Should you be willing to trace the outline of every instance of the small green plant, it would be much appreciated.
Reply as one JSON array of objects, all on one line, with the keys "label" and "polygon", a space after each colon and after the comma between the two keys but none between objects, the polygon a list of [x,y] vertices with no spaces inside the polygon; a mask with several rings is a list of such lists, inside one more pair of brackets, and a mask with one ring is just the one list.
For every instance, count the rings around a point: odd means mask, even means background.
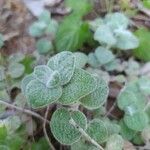
[{"label": "small green plant", "polygon": [[[42,12],[38,19],[38,21],[34,22],[29,28],[29,34],[34,37],[39,38],[36,44],[36,49],[38,50],[39,54],[45,54],[54,49],[53,48],[52,40],[54,37],[58,27],[58,23],[53,19],[52,19],[49,11],[46,10]],[[46,36],[45,38],[41,38],[42,36]],[[52,38],[48,38],[49,35]]]},{"label": "small green plant", "polygon": [[[75,142],[79,140],[83,134],[87,137],[88,136],[93,138],[95,132],[96,134],[98,127],[104,134],[96,135],[98,136],[95,140],[102,142],[108,137],[107,129],[105,125],[102,121],[98,121],[95,129],[95,124],[91,123],[87,126],[87,120],[85,115],[77,109],[73,108],[80,105],[80,104],[84,106],[89,109],[95,109],[101,107],[106,101],[108,94],[108,87],[105,81],[97,76],[93,76],[93,75],[76,66],[76,55],[70,52],[64,51],[54,56],[48,61],[47,65],[36,66],[33,73],[25,77],[22,82],[22,90],[26,97],[29,105],[33,108],[39,108],[47,106],[53,103],[61,104],[62,108],[55,111],[50,122],[51,131],[56,139],[62,144],[71,145]],[[68,108],[63,107],[63,104],[69,106]],[[102,122],[104,125],[101,125]]]}]

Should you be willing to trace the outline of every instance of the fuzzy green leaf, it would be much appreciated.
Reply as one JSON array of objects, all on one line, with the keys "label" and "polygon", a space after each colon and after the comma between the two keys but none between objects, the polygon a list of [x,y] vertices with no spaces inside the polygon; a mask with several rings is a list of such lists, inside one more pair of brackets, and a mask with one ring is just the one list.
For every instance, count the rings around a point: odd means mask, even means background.
[{"label": "fuzzy green leaf", "polygon": [[43,23],[49,24],[51,20],[51,15],[49,11],[48,10],[44,10],[40,15],[38,18],[40,22],[45,22]]},{"label": "fuzzy green leaf", "polygon": [[62,88],[60,87],[52,88],[48,88],[42,83],[37,80],[33,80],[27,84],[26,91],[25,90],[26,95],[29,105],[33,108],[40,108],[57,101],[61,96],[62,94]]},{"label": "fuzzy green leaf", "polygon": [[39,65],[41,66],[37,66],[34,68],[34,72],[33,73],[36,79],[38,79],[41,83],[45,83],[43,84],[48,88],[52,88],[56,87],[60,85],[60,74],[56,71],[51,70],[48,66],[44,65]]},{"label": "fuzzy green leaf", "polygon": [[117,12],[117,13],[108,14],[105,16],[104,23],[109,26],[112,30],[117,29],[121,29],[119,28],[123,29],[126,29],[128,27],[129,23],[129,19],[122,13]]},{"label": "fuzzy green leaf", "polygon": [[97,81],[97,88],[90,94],[86,96],[81,99],[80,100],[81,104],[87,108],[90,109],[95,109],[99,108],[104,104],[107,99],[108,95],[108,91],[109,91],[107,83],[102,79],[101,79],[97,77],[96,79]]},{"label": "fuzzy green leaf", "polygon": [[124,117],[124,121],[125,123],[128,127],[129,128],[136,131],[142,131],[148,124],[149,120],[147,114],[144,112],[138,112],[136,113],[132,114],[134,115],[127,115],[127,113]]},{"label": "fuzzy green leaf", "polygon": [[115,46],[120,49],[123,50],[135,49],[136,48],[139,46],[139,41],[137,37],[129,31],[127,30],[117,29],[119,30],[115,30],[115,34],[117,41],[116,45]]},{"label": "fuzzy green leaf", "polygon": [[113,34],[113,33],[109,27],[105,25],[102,25],[98,27],[94,35],[94,39],[100,43],[101,44],[113,45],[116,44],[116,40]]},{"label": "fuzzy green leaf", "polygon": [[104,47],[98,47],[97,49],[96,47],[95,54],[95,55],[100,64],[103,65],[108,63],[114,60],[115,58],[115,57],[112,52]]},{"label": "fuzzy green leaf", "polygon": [[52,50],[53,46],[51,41],[45,39],[41,39],[37,41],[36,46],[37,50],[39,53],[40,54],[45,54]]},{"label": "fuzzy green leaf", "polygon": [[59,100],[60,103],[62,104],[69,105],[67,104],[72,104],[76,102],[81,98],[89,94],[95,90],[96,89],[95,84],[96,86],[96,81],[92,75],[87,72],[81,69],[75,69],[75,72],[72,78],[68,84],[64,86],[63,91],[63,93],[60,99]]},{"label": "fuzzy green leaf", "polygon": [[17,63],[23,61],[25,58],[25,54],[24,54],[20,52],[10,55],[8,59],[9,63],[15,63],[16,62]]},{"label": "fuzzy green leaf", "polygon": [[89,53],[88,58],[88,62],[91,66],[95,68],[100,66],[100,64],[95,55],[95,53]]},{"label": "fuzzy green leaf", "polygon": [[122,150],[124,146],[124,142],[123,138],[119,135],[117,134],[113,134],[115,135],[110,136],[106,144],[106,150],[111,150],[109,149],[114,150]]},{"label": "fuzzy green leaf", "polygon": [[87,135],[88,133],[90,137],[91,135],[91,139],[92,138],[98,142],[98,143],[102,143],[106,141],[108,137],[108,132],[106,126],[105,128],[105,123],[102,121],[98,119],[95,119],[89,123],[87,130]]},{"label": "fuzzy green leaf", "polygon": [[86,129],[87,122],[86,118],[83,113],[82,113],[78,111],[74,111],[70,112],[66,109],[65,108],[61,108],[61,109],[56,110],[52,116],[52,118],[50,124],[51,130],[55,138],[61,143],[67,145],[71,145],[75,142],[79,140],[81,136],[81,134],[76,127],[73,126],[70,122],[71,119],[73,119],[77,125],[81,127],[82,129]]},{"label": "fuzzy green leaf", "polygon": [[75,67],[75,58],[73,54],[73,53],[67,51],[63,51],[65,52],[62,52],[56,55],[51,58],[50,59],[47,64],[52,70],[54,70],[58,71],[60,75],[61,85],[64,85],[68,83],[71,79],[73,75]]}]

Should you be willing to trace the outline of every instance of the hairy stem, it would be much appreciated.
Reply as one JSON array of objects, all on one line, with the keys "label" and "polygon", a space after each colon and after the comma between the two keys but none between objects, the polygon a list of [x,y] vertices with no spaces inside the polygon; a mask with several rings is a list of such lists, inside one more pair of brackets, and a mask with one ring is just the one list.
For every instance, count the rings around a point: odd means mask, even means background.
[{"label": "hairy stem", "polygon": [[104,150],[102,146],[100,145],[86,133],[81,127],[77,125],[73,119],[71,119],[70,121],[70,125],[71,124],[78,129],[81,134],[90,142],[94,145],[100,150]]},{"label": "hairy stem", "polygon": [[49,106],[48,106],[45,113],[45,118],[44,116],[45,120],[43,124],[43,127],[44,135],[49,145],[51,150],[55,150],[55,149],[53,145],[50,140],[46,130],[46,122],[48,115],[49,110]]},{"label": "hairy stem", "polygon": [[49,121],[48,120],[44,120],[46,119],[40,115],[39,114],[27,109],[22,108],[14,105],[2,100],[1,98],[0,100],[0,104],[4,105],[10,108],[13,108],[21,112],[28,114],[37,118],[43,121],[44,121],[49,124]]}]

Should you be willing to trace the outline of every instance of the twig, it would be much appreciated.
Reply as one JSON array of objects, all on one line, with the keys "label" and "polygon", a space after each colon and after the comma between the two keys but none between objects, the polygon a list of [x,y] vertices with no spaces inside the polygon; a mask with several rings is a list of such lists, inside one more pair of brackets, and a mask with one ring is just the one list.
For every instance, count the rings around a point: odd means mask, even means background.
[{"label": "twig", "polygon": [[100,150],[104,150],[102,146],[100,145],[86,133],[81,127],[77,125],[73,119],[71,119],[70,121],[70,125],[71,124],[78,129],[81,134],[90,142],[94,145]]},{"label": "twig", "polygon": [[51,150],[55,150],[55,149],[50,140],[47,133],[46,128],[46,122],[49,110],[49,106],[48,106],[45,113],[45,118],[44,116],[45,120],[43,124],[43,127],[44,135],[51,149]]},{"label": "twig", "polygon": [[106,117],[110,115],[110,114],[114,109],[116,105],[116,102],[113,103],[113,104],[104,117]]},{"label": "twig", "polygon": [[4,105],[8,107],[13,108],[19,111],[33,116],[43,121],[44,121],[49,124],[49,121],[48,120],[44,120],[46,119],[44,118],[40,115],[30,110],[19,107],[4,101],[1,99],[0,100],[0,104]]}]

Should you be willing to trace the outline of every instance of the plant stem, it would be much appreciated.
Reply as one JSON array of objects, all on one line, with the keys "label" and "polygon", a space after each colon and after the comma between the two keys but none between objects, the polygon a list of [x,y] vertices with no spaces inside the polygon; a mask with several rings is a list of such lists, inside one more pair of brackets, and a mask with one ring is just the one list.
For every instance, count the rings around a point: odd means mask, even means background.
[{"label": "plant stem", "polygon": [[104,150],[102,146],[100,145],[86,133],[81,127],[77,125],[73,119],[71,119],[70,121],[70,125],[71,124],[78,129],[81,134],[90,142],[94,145],[100,150]]},{"label": "plant stem", "polygon": [[43,121],[44,121],[49,124],[49,121],[48,120],[44,120],[46,119],[44,118],[40,115],[39,114],[27,109],[22,108],[9,103],[4,101],[1,99],[0,100],[0,104],[4,105],[10,108],[13,108],[19,111],[33,116]]},{"label": "plant stem", "polygon": [[53,145],[50,140],[46,130],[46,121],[47,119],[50,106],[47,106],[47,108],[45,114],[45,118],[44,116],[45,120],[43,124],[43,127],[44,135],[49,145],[51,150],[55,150],[54,146]]}]

